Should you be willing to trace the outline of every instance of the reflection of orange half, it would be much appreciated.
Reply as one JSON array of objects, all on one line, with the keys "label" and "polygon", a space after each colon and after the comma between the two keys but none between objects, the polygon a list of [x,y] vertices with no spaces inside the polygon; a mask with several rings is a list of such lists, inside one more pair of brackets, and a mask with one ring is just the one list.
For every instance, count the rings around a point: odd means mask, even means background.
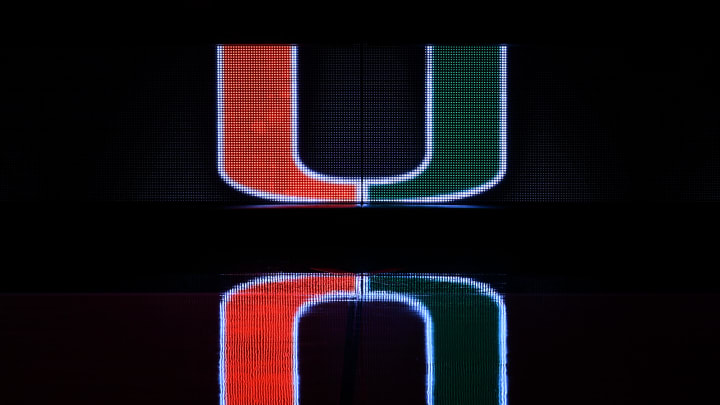
[{"label": "reflection of orange half", "polygon": [[356,187],[351,184],[333,184],[312,178],[300,170],[293,159],[292,140],[291,71],[291,46],[222,46],[223,114],[223,169],[228,177],[235,182],[260,192],[275,193],[290,197],[320,200],[331,202],[351,202],[356,200]]},{"label": "reflection of orange half", "polygon": [[336,291],[350,293],[355,291],[355,276],[318,276],[268,280],[268,282],[251,285],[228,294],[223,304],[225,326],[223,332],[224,370],[225,404],[249,404],[260,403],[293,405],[293,330],[294,319],[301,306],[324,294]]}]

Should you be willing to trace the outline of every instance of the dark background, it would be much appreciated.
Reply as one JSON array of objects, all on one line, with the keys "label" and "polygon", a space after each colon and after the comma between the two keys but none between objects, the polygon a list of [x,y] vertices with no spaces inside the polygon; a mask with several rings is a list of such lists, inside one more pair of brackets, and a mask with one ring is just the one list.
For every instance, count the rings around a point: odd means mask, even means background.
[{"label": "dark background", "polygon": [[[717,116],[720,61],[717,47],[697,45],[678,47],[652,43],[637,45],[598,45],[510,44],[508,55],[508,173],[498,185],[484,194],[459,203],[505,205],[510,203],[571,202],[597,203],[602,202],[645,203],[716,201],[720,198],[719,125]],[[86,203],[100,201],[210,202],[228,204],[256,204],[268,202],[239,194],[224,183],[217,173],[215,49],[213,44],[121,46],[110,44],[101,46],[30,46],[5,49],[4,108],[6,114],[0,198],[7,201]]]},{"label": "dark background", "polygon": [[[143,403],[216,403],[219,294],[254,272],[305,271],[313,267],[367,272],[395,267],[404,271],[469,273],[505,292],[508,314],[510,403],[669,403],[713,399],[718,355],[718,288],[715,282],[720,161],[718,130],[718,47],[714,42],[712,13],[697,8],[633,9],[625,5],[551,6],[487,5],[477,14],[451,3],[431,12],[394,13],[367,3],[360,11],[273,4],[272,10],[228,8],[224,3],[196,4],[192,1],[165,6],[62,6],[9,9],[2,34],[2,135],[0,142],[0,194],[3,232],[0,292],[3,403]],[[214,171],[214,44],[271,42],[352,44],[509,43],[509,172],[495,189],[458,207],[296,208],[242,208],[261,201],[246,199],[224,186]]]}]

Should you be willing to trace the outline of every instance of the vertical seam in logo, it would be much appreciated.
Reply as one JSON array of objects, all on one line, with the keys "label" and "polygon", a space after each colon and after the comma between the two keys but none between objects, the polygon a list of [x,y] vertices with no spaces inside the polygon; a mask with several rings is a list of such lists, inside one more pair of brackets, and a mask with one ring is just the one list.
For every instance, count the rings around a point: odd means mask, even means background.
[{"label": "vertical seam in logo", "polygon": [[[355,279],[355,292],[335,291],[318,296],[300,305],[293,318],[292,341],[293,347],[293,400],[295,405],[299,405],[299,380],[297,348],[298,344],[298,330],[299,320],[310,307],[321,303],[342,300],[361,299],[365,301],[385,301],[406,303],[422,316],[425,323],[427,371],[426,380],[426,395],[428,404],[433,404],[434,380],[434,365],[433,326],[431,314],[421,302],[405,294],[388,291],[369,291],[369,277],[365,275],[358,275]],[[498,346],[499,354],[498,401],[499,405],[506,405],[508,389],[507,374],[507,329],[506,308],[502,296],[488,285],[468,278],[453,276],[430,276],[407,274],[395,274],[395,276],[403,276],[442,282],[449,282],[466,285],[472,287],[482,294],[491,298],[498,308]],[[331,277],[333,276],[315,274],[309,275],[287,275],[278,274],[259,278],[238,285],[222,295],[220,306],[220,354],[219,365],[220,405],[226,405],[225,357],[226,333],[226,305],[231,297],[240,291],[264,284],[299,280],[311,277]]]},{"label": "vertical seam in logo", "polygon": [[[473,188],[453,193],[436,196],[431,196],[403,199],[386,199],[376,200],[376,202],[426,203],[429,202],[436,202],[440,203],[465,198],[482,193],[493,187],[499,183],[505,175],[507,168],[507,93],[506,79],[507,81],[507,45],[499,46],[500,59],[499,63],[500,71],[500,81],[499,85],[500,89],[499,99],[500,107],[499,122],[500,128],[500,166],[497,174],[491,180]],[[432,67],[428,70],[432,73]],[[432,100],[432,93],[429,98]]]},{"label": "vertical seam in logo", "polygon": [[291,137],[292,143],[292,153],[293,159],[297,167],[306,175],[314,179],[335,184],[350,184],[354,185],[356,189],[355,196],[355,203],[361,202],[359,194],[362,187],[362,180],[356,180],[353,178],[335,177],[316,172],[307,167],[300,157],[299,148],[299,130],[298,96],[297,83],[298,77],[297,54],[297,45],[291,46],[291,89],[292,133]]},{"label": "vertical seam in logo", "polygon": [[375,179],[367,179],[362,191],[364,201],[369,201],[369,187],[375,185],[392,184],[412,179],[418,176],[425,171],[432,159],[433,151],[432,149],[433,145],[433,83],[433,46],[429,45],[425,47],[425,89],[424,93],[425,109],[424,129],[425,141],[425,151],[423,159],[420,164],[410,171],[396,176],[392,176]]},{"label": "vertical seam in logo", "polygon": [[[433,60],[434,46],[426,45],[425,78],[425,155],[422,162],[413,170],[401,175],[376,179],[357,179],[328,176],[309,169],[300,158],[298,140],[298,94],[297,83],[298,77],[297,54],[297,45],[288,46],[290,52],[291,64],[291,154],[296,167],[304,174],[313,179],[333,184],[346,184],[355,186],[355,203],[370,202],[369,187],[375,185],[392,184],[415,178],[425,171],[432,160],[434,103],[433,102]],[[381,199],[374,202],[420,203],[433,202],[446,202],[479,194],[493,187],[501,181],[507,170],[507,46],[503,45],[499,47],[500,58],[499,65],[500,69],[499,100],[500,163],[498,172],[491,180],[473,188],[449,194],[403,199]],[[334,200],[303,197],[260,191],[237,182],[228,176],[224,166],[225,155],[224,146],[224,70],[223,45],[217,45],[217,125],[218,149],[217,153],[218,171],[225,182],[238,190],[260,198],[290,202],[326,202]]]},{"label": "vertical seam in logo", "polygon": [[315,179],[337,184],[352,184],[356,186],[356,203],[369,202],[369,187],[373,185],[386,184],[391,184],[411,179],[424,172],[432,159],[432,115],[433,111],[432,98],[432,46],[425,46],[426,59],[425,64],[425,120],[424,124],[425,144],[425,151],[423,159],[417,167],[401,175],[384,177],[374,179],[370,178],[357,180],[351,177],[339,177],[325,175],[314,171],[307,167],[300,157],[299,148],[298,95],[297,46],[291,46],[292,87],[292,94],[291,98],[292,108],[292,155],[297,167],[305,174]]},{"label": "vertical seam in logo", "polygon": [[407,295],[393,292],[379,291],[375,292],[366,292],[359,296],[358,293],[334,292],[328,293],[315,298],[301,305],[294,317],[293,332],[293,405],[300,405],[299,398],[300,383],[298,350],[299,342],[299,321],[311,307],[324,303],[355,300],[369,301],[398,302],[406,304],[416,312],[424,320],[426,361],[426,405],[433,405],[434,365],[433,331],[432,318],[427,308],[419,301]]}]

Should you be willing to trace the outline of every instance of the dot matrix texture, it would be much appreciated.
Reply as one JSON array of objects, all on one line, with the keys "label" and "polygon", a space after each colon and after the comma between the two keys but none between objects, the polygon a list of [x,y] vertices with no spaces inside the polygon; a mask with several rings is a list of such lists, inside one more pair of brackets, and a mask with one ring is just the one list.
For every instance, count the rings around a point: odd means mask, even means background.
[{"label": "dot matrix texture", "polygon": [[220,175],[237,190],[259,197],[284,202],[445,202],[479,194],[496,185],[503,178],[506,168],[506,48],[502,46],[467,47],[445,46],[334,49],[330,51],[288,46],[218,46],[218,159]]},{"label": "dot matrix texture", "polygon": [[219,170],[226,180],[241,190],[261,197],[284,201],[351,201],[355,198],[353,186],[325,182],[310,176],[298,166],[294,146],[295,125],[293,104],[294,90],[293,48],[289,46],[233,46],[222,48],[222,76],[218,78],[220,85],[221,109],[219,113],[221,137]]},{"label": "dot matrix texture", "polygon": [[[416,376],[399,382],[394,386],[413,391],[415,402],[427,404],[505,404],[507,394],[506,371],[506,315],[502,296],[486,285],[469,278],[446,275],[392,274],[372,275],[280,274],[255,279],[236,287],[224,295],[220,311],[220,365],[221,404],[300,404],[302,398],[321,398],[333,391],[349,402],[378,389],[367,385],[372,378],[356,378],[373,375],[372,365],[390,364],[393,369],[407,369],[407,376]],[[326,371],[315,368],[339,365],[340,378],[318,379]],[[324,359],[307,358],[308,353],[323,353]],[[396,320],[369,311],[393,313]],[[338,311],[336,303],[349,303],[346,310]],[[402,397],[403,393],[387,392],[387,397]],[[405,332],[415,335],[392,340]],[[333,333],[341,338],[331,344]],[[398,325],[407,325],[405,330],[397,330]],[[393,392],[392,385],[381,389]],[[332,383],[342,386],[326,386]]]},{"label": "dot matrix texture", "polygon": [[415,277],[403,277],[390,275],[370,277],[370,289],[390,291],[397,293],[414,295],[426,306],[433,320],[434,374],[434,404],[495,404],[504,402],[504,368],[497,366],[504,364],[501,344],[498,340],[503,314],[496,295],[471,284],[459,283],[456,278],[446,277],[431,278]]},{"label": "dot matrix texture", "polygon": [[432,141],[431,152],[432,156],[426,168],[417,176],[402,182],[371,187],[369,196],[371,201],[411,200],[416,198],[441,199],[448,195],[456,194],[460,197],[475,194],[471,191],[480,188],[502,175],[501,148],[501,130],[502,124],[500,47],[454,47],[440,46],[431,48],[430,65],[431,84],[430,98],[431,110],[429,123]]}]

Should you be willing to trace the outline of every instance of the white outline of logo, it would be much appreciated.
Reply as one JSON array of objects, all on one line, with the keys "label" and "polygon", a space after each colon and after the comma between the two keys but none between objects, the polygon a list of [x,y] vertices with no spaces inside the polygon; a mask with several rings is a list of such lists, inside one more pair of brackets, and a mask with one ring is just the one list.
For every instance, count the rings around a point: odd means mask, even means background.
[{"label": "white outline of logo", "polygon": [[257,190],[237,182],[228,176],[224,168],[224,140],[223,56],[223,45],[216,46],[217,91],[217,135],[218,139],[217,168],[220,175],[227,184],[238,190],[256,197],[283,202],[362,203],[442,203],[477,195],[497,185],[505,175],[507,170],[507,46],[503,45],[499,46],[500,52],[500,167],[498,173],[489,181],[470,189],[444,195],[399,199],[393,199],[369,201],[369,189],[370,185],[393,184],[412,179],[424,172],[431,161],[433,140],[432,127],[433,102],[432,97],[433,75],[432,65],[433,55],[433,45],[426,45],[425,135],[425,154],[421,164],[414,169],[401,175],[375,179],[362,179],[334,177],[321,174],[309,169],[300,158],[298,145],[297,56],[297,45],[289,46],[291,54],[291,113],[292,119],[291,130],[292,156],[297,168],[310,178],[330,184],[354,184],[356,189],[355,201],[340,201],[283,195]]},{"label": "white outline of logo", "polygon": [[[426,388],[426,396],[428,405],[433,404],[434,380],[434,356],[432,317],[425,306],[415,299],[399,293],[384,291],[378,291],[368,292],[369,277],[357,275],[356,280],[356,291],[352,293],[340,291],[323,294],[310,301],[302,304],[294,316],[292,337],[293,341],[293,405],[299,405],[299,385],[297,345],[299,320],[302,316],[311,306],[326,302],[341,300],[375,298],[389,298],[389,301],[404,302],[423,318],[425,323],[427,367]],[[481,295],[490,297],[498,307],[499,315],[498,336],[500,364],[498,385],[499,389],[498,405],[503,405],[507,403],[508,384],[507,379],[507,325],[505,304],[502,296],[488,285],[468,278],[455,276],[437,276],[395,273],[391,276],[402,276],[442,282],[447,282],[466,285],[475,288]],[[334,277],[333,275],[319,274],[289,275],[283,274],[277,274],[259,278],[238,285],[229,291],[222,295],[220,306],[220,348],[219,369],[220,405],[227,405],[225,382],[225,321],[226,305],[232,296],[240,291],[246,290],[259,285],[277,283],[314,277]]]}]

